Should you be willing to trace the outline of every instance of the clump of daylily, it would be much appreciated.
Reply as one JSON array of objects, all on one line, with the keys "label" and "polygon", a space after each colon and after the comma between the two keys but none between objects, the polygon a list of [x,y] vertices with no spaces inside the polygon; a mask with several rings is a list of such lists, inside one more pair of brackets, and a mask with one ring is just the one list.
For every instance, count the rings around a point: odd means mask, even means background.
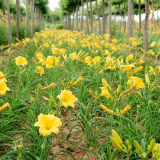
[{"label": "clump of daylily", "polygon": [[[150,154],[153,153],[153,155],[154,159],[158,160],[158,159],[160,156],[160,146],[155,143],[155,139],[153,139],[150,141],[150,145],[149,143],[148,148],[144,147],[146,146],[144,140],[140,141],[142,142],[141,146],[135,139],[133,142],[134,148],[135,146],[135,151],[140,158],[145,159],[147,160]],[[110,140],[112,144],[115,148],[121,152],[123,152],[127,154],[129,156],[131,153],[131,149],[133,148],[131,143],[130,143],[128,139],[126,140],[125,145],[121,138],[118,134],[113,128],[112,130],[112,137],[111,135]]]},{"label": "clump of daylily", "polygon": [[80,82],[81,80],[82,82],[83,76],[79,76],[77,80],[72,79],[71,81],[67,82],[66,82],[62,80],[61,83],[62,87],[65,88],[69,88],[74,86]]},{"label": "clump of daylily", "polygon": [[155,143],[154,145],[154,149],[152,151],[152,155],[153,159],[158,160],[160,160],[160,144],[159,143]]},{"label": "clump of daylily", "polygon": [[[152,139],[150,142],[150,143],[147,149],[146,150],[145,145],[142,144],[141,146],[135,139],[133,142],[133,144],[135,148],[135,150],[139,157],[143,159],[148,159],[148,157],[150,154],[154,149],[155,143],[155,139]],[[145,143],[143,140],[142,143]]]},{"label": "clump of daylily", "polygon": [[113,128],[112,130],[112,137],[111,135],[110,140],[113,146],[118,150],[127,154],[130,154],[132,147],[128,139],[124,142],[126,143],[123,142],[121,138],[118,134]]},{"label": "clump of daylily", "polygon": [[[152,56],[155,56],[157,60],[160,54],[160,43],[156,43],[155,41],[151,43],[150,47],[152,47],[153,48],[153,50],[151,50],[149,52],[146,52],[150,54],[151,53]],[[153,51],[154,50],[154,51]],[[152,53],[151,53],[152,52]]]},{"label": "clump of daylily", "polygon": [[122,86],[120,85],[118,85],[117,90],[113,90],[110,86],[105,79],[102,79],[102,81],[103,87],[100,87],[101,91],[101,92],[100,96],[103,96],[107,98],[108,99],[110,98],[113,102],[117,99],[121,98],[122,97],[126,96],[126,94],[135,88],[137,90],[139,90],[141,88],[145,88],[145,86],[142,79],[140,78],[131,76],[130,78],[129,76],[129,79],[127,83],[127,89],[124,91],[122,91]]},{"label": "clump of daylily", "polygon": [[147,84],[150,91],[151,91],[156,88],[160,88],[160,86],[156,86],[156,80],[155,80],[151,83],[148,73],[146,73],[145,76],[145,80]]}]

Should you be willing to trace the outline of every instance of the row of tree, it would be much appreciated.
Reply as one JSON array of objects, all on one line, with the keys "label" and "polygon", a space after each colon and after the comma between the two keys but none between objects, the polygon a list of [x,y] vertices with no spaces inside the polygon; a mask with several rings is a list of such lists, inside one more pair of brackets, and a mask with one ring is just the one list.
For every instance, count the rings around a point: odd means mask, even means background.
[{"label": "row of tree", "polygon": [[[52,16],[52,13],[49,7],[48,6],[48,0],[15,0],[17,1],[11,0],[0,0],[0,9],[3,14],[7,13],[7,22],[9,30],[8,36],[9,42],[10,45],[12,42],[12,34],[11,19],[14,20],[16,20],[16,36],[19,40],[19,31],[21,23],[24,22],[26,23],[28,30],[32,31],[31,32],[31,36],[33,36],[35,31],[35,24],[42,28],[43,26],[44,19],[47,19]],[[7,7],[7,11],[6,13],[6,9]]]},{"label": "row of tree", "polygon": [[[144,45],[144,50],[147,51],[148,49],[148,33],[149,17],[149,13],[150,11],[149,6],[152,6],[153,13],[155,9],[158,10],[160,5],[160,1],[158,0],[60,0],[60,6],[63,15],[67,21],[67,29],[78,30],[78,19],[81,15],[81,25],[80,27],[83,31],[84,17],[85,16],[87,27],[87,33],[93,33],[93,16],[98,18],[99,26],[99,34],[105,34],[106,32],[106,18],[108,15],[109,31],[110,37],[112,37],[112,21],[111,16],[119,15],[120,17],[128,16],[128,36],[129,38],[133,36],[133,28],[134,14],[139,14],[139,30],[141,33],[142,27],[141,14],[145,12],[145,19],[143,31],[144,35],[144,41],[143,39]],[[76,24],[74,29],[74,25],[71,25],[71,15],[73,16],[72,20],[73,20],[72,24]],[[89,18],[90,20],[90,24],[91,24],[89,28]],[[76,23],[73,21],[76,20]],[[101,24],[101,20],[102,18],[102,22]]]}]

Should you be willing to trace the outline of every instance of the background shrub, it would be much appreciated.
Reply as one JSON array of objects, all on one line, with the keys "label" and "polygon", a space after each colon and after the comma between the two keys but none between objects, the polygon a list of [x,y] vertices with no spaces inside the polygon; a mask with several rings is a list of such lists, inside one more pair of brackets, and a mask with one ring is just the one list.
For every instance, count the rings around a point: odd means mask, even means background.
[{"label": "background shrub", "polygon": [[7,45],[8,43],[8,28],[7,28],[5,23],[1,22],[0,23],[0,46],[3,45]]},{"label": "background shrub", "polygon": [[[19,33],[19,39],[21,40],[25,38],[30,36],[30,32],[27,27],[25,23],[21,23],[23,24],[20,24]],[[16,23],[12,23],[12,35],[15,39],[16,35]]]},{"label": "background shrub", "polygon": [[63,29],[63,24],[59,23],[61,24],[57,24],[55,28],[57,30]]}]

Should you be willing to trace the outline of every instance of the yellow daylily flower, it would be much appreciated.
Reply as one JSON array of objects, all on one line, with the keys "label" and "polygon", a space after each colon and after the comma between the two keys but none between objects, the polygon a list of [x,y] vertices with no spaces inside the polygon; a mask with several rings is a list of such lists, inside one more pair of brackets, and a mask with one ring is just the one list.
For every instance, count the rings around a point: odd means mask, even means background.
[{"label": "yellow daylily flower", "polygon": [[19,57],[15,58],[15,62],[17,66],[24,66],[28,64],[28,61],[26,60],[27,59],[21,56],[17,56]]},{"label": "yellow daylily flower", "polygon": [[71,106],[73,109],[75,106],[75,104],[73,104],[79,100],[73,95],[71,91],[67,90],[62,90],[60,95],[59,95],[56,97],[62,101],[62,106],[66,107]]},{"label": "yellow daylily flower", "polygon": [[0,95],[5,95],[7,91],[11,91],[10,90],[7,86],[5,82],[1,81],[0,82]]},{"label": "yellow daylily flower", "polygon": [[59,131],[58,127],[62,126],[62,122],[61,121],[58,117],[56,117],[53,115],[47,115],[41,114],[38,116],[38,120],[34,125],[34,126],[39,127],[40,127],[39,129],[39,133],[44,136],[49,136],[52,132],[56,134],[60,133],[59,132]]}]

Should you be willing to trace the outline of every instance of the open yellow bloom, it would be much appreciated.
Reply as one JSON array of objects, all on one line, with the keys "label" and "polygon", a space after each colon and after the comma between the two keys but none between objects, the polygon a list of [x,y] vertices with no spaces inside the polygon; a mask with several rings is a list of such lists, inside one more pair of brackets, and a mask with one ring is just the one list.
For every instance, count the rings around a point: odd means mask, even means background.
[{"label": "open yellow bloom", "polygon": [[132,68],[133,67],[135,66],[133,65],[125,65],[121,67],[123,67],[122,71],[123,69],[123,72],[129,72]]},{"label": "open yellow bloom", "polygon": [[89,66],[90,64],[90,66],[94,64],[94,63],[91,57],[89,56],[88,55],[85,59],[85,61]]},{"label": "open yellow bloom", "polygon": [[0,95],[5,95],[6,93],[6,91],[10,91],[10,90],[7,86],[5,82],[1,81],[0,82]]},{"label": "open yellow bloom", "polygon": [[94,64],[98,63],[100,61],[101,57],[99,56],[97,56],[92,59]]},{"label": "open yellow bloom", "polygon": [[33,125],[41,128],[39,128],[39,133],[44,136],[48,136],[49,135],[53,132],[53,133],[58,134],[59,132],[59,131],[58,127],[61,126],[62,126],[62,124],[61,120],[57,117],[56,117],[53,115],[48,115],[40,114],[38,117],[38,122],[37,122]]},{"label": "open yellow bloom", "polygon": [[69,56],[70,59],[73,60],[78,59],[78,55],[75,53],[71,53]]},{"label": "open yellow bloom", "polygon": [[101,91],[101,96],[103,96],[107,98],[111,98],[111,96],[108,90],[104,87],[100,87]]},{"label": "open yellow bloom", "polygon": [[7,80],[4,78],[8,75],[4,75],[1,71],[0,73],[0,81],[6,82]]},{"label": "open yellow bloom", "polygon": [[72,92],[68,90],[62,90],[60,95],[57,96],[58,99],[62,100],[62,106],[66,107],[71,106],[73,109],[75,106],[75,104],[74,103],[79,100],[73,95],[72,96]]},{"label": "open yellow bloom", "polygon": [[0,112],[7,108],[9,105],[8,101],[7,103],[6,103],[0,108]]},{"label": "open yellow bloom", "polygon": [[133,60],[133,54],[131,54],[126,57],[126,61],[130,61]]},{"label": "open yellow bloom", "polygon": [[134,76],[130,77],[129,78],[129,79],[127,83],[131,86],[131,85],[135,83],[136,84],[135,87],[138,91],[139,88],[145,88],[145,86],[142,79],[137,77],[132,77]]},{"label": "open yellow bloom", "polygon": [[40,61],[39,59],[39,63],[44,66],[46,63],[45,59],[41,59]]},{"label": "open yellow bloom", "polygon": [[38,59],[40,60],[44,58],[44,55],[41,53],[39,52],[35,54]]},{"label": "open yellow bloom", "polygon": [[156,42],[152,42],[150,46],[153,47],[157,45],[157,43]]},{"label": "open yellow bloom", "polygon": [[46,62],[46,68],[50,68],[54,66],[57,66],[59,61],[60,61],[59,58],[58,58],[54,56],[48,56]]},{"label": "open yellow bloom", "polygon": [[40,75],[41,77],[44,73],[44,71],[43,67],[39,66],[35,67],[37,68],[37,73],[41,74]]},{"label": "open yellow bloom", "polygon": [[26,60],[27,59],[21,56],[17,56],[19,57],[15,58],[15,62],[17,66],[24,66],[28,64],[28,61]]}]

